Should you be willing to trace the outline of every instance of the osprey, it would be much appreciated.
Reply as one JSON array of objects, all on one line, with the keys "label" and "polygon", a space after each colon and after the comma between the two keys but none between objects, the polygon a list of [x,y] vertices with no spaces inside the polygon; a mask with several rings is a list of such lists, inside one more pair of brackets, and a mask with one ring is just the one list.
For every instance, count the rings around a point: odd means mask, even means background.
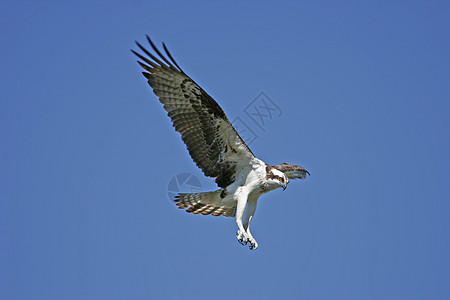
[{"label": "osprey", "polygon": [[258,244],[250,232],[250,223],[254,215],[259,197],[265,193],[278,188],[286,189],[289,179],[304,179],[309,172],[300,166],[285,163],[278,165],[270,166],[255,156],[237,132],[218,103],[211,97],[187,75],[182,70],[173,58],[163,42],[163,48],[168,57],[164,56],[147,36],[148,41],[155,54],[151,53],[136,41],[137,45],[148,57],[131,50],[139,59],[138,63],[147,72],[142,72],[169,116],[176,131],[180,133],[189,153],[193,160],[206,176],[213,177],[219,188],[219,190],[201,193],[179,193],[174,200],[179,209],[185,209],[188,213],[218,216],[235,217],[238,228],[236,236],[239,242],[243,245],[248,243],[251,250],[256,249]]}]

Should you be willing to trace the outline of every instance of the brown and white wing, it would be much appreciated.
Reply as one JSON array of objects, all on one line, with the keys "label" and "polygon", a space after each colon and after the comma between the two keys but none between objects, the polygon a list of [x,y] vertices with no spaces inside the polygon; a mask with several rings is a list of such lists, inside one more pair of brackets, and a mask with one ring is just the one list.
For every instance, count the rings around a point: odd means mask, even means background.
[{"label": "brown and white wing", "polygon": [[142,73],[147,79],[149,84],[167,112],[175,128],[181,135],[190,155],[198,167],[203,171],[206,176],[215,177],[219,187],[226,187],[234,181],[237,168],[249,163],[254,157],[251,151],[234,128],[218,103],[188,76],[186,75],[174,60],[163,43],[164,49],[169,59],[163,56],[147,35],[147,40],[156,54],[152,54],[137,42],[137,46],[144,52],[147,57],[132,50],[133,53],[141,59],[138,63],[147,71]]},{"label": "brown and white wing", "polygon": [[285,163],[284,163],[280,165],[271,166],[274,168],[278,170],[283,172],[289,179],[297,179],[295,178],[304,179],[306,176],[306,174],[310,175],[308,171],[302,167],[297,165],[293,165]]}]

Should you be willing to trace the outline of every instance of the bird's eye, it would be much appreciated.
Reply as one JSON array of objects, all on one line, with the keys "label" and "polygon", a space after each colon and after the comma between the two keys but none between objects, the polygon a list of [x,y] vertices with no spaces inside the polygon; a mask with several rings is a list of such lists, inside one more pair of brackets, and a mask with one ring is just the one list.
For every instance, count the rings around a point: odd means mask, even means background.
[{"label": "bird's eye", "polygon": [[281,177],[280,176],[279,181],[283,183],[284,182],[284,178]]}]

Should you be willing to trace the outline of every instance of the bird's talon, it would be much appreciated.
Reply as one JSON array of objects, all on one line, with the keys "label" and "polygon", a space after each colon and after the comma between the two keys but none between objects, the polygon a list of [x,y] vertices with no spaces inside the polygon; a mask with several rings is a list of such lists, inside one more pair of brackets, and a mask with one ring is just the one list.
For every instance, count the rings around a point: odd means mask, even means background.
[{"label": "bird's talon", "polygon": [[236,234],[236,236],[238,240],[238,242],[242,245],[247,245],[248,241],[249,243],[249,238],[248,238],[246,233],[245,232],[241,232],[239,229]]}]

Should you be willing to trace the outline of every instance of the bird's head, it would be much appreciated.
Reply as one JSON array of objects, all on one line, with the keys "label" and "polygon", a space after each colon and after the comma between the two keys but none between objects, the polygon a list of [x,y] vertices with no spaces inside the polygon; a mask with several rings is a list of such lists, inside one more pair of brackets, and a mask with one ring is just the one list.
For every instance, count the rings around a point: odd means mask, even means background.
[{"label": "bird's head", "polygon": [[285,190],[289,182],[289,178],[282,172],[272,167],[268,166],[266,166],[266,178],[268,185],[269,189],[275,189],[281,187]]},{"label": "bird's head", "polygon": [[271,166],[274,168],[284,173],[288,178],[293,179],[305,179],[307,174],[310,175],[310,174],[307,170],[302,167],[297,165],[293,165],[285,163],[284,163],[280,165]]}]

